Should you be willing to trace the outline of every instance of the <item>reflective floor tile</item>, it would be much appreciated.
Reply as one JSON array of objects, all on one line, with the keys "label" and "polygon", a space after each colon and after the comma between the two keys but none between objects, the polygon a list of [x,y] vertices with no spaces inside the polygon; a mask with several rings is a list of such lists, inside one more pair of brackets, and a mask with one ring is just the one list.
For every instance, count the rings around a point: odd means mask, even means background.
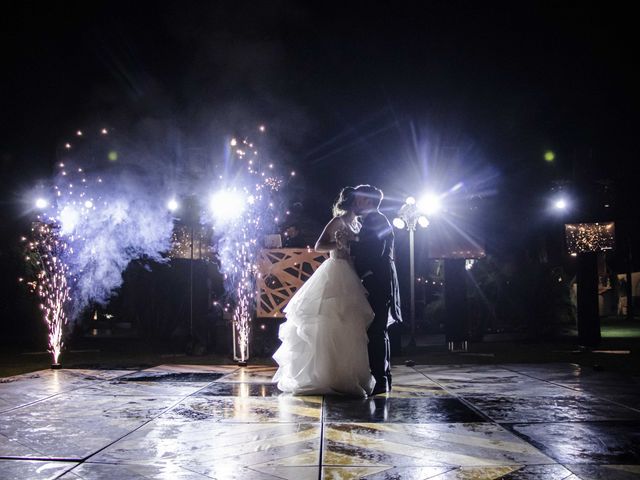
[{"label": "reflective floor tile", "polygon": [[125,465],[90,463],[85,463],[59,478],[63,480],[145,480],[153,479],[158,480],[244,480],[317,480],[320,467],[283,467],[276,469],[271,473],[258,471],[251,468],[244,467],[219,465],[208,468],[205,473],[200,473],[175,465]]},{"label": "reflective floor tile", "polygon": [[37,403],[0,414],[0,456],[38,457],[80,459],[107,445],[145,423],[179,401],[179,397],[160,397],[156,398],[85,395],[72,393],[58,395]]},{"label": "reflective floor tile", "polygon": [[529,396],[534,397],[560,397],[577,393],[574,391],[563,387],[545,383],[531,383],[526,383],[507,385],[486,384],[460,385],[456,385],[444,384],[443,387],[453,395],[464,396],[473,396],[492,395],[517,398]]},{"label": "reflective floor tile", "polygon": [[590,465],[579,464],[575,465],[567,465],[567,467],[576,474],[577,478],[584,480],[636,480],[640,479],[640,465]]},{"label": "reflective floor tile", "polygon": [[178,396],[183,397],[197,392],[207,386],[211,382],[187,382],[123,381],[120,379],[93,385],[73,391],[80,395],[96,395],[139,396],[144,396],[155,397],[168,396],[173,397]]},{"label": "reflective floor tile", "polygon": [[339,397],[325,397],[325,420],[335,422],[376,422],[405,423],[460,422],[474,422],[485,420],[456,398],[443,397],[419,398],[394,398],[389,395],[379,395],[365,399],[351,399]]},{"label": "reflective floor tile", "polygon": [[270,397],[284,395],[273,383],[262,384],[258,383],[242,383],[220,382],[215,382],[200,390],[195,394],[198,396],[218,396],[257,397]]},{"label": "reflective floor tile", "polygon": [[[619,375],[579,369],[575,364],[526,365],[393,366],[393,391],[366,400],[332,396],[293,396],[279,392],[272,381],[274,366],[235,366],[161,365],[140,372],[165,380],[174,374],[185,380],[184,373],[206,381],[122,381],[122,375],[141,376],[128,371],[72,370],[44,371],[0,381],[0,456],[16,458],[0,461],[0,478],[127,479],[147,478],[188,479],[356,479],[503,479],[624,480],[640,477],[640,413],[610,400],[637,406],[640,401],[637,378],[622,383]],[[50,458],[58,461],[40,461],[35,458]]]},{"label": "reflective floor tile", "polygon": [[456,395],[482,395],[486,394],[515,395],[526,395],[549,396],[571,394],[572,390],[566,387],[554,384],[502,368],[482,366],[469,366],[467,367],[440,367],[436,369],[432,367],[423,369],[416,367],[420,372],[424,374],[446,390]]},{"label": "reflective floor tile", "polygon": [[536,465],[532,466],[508,465],[509,466],[485,467],[323,467],[323,479],[399,480],[493,480],[502,479],[509,480],[568,480],[573,474],[561,465]]},{"label": "reflective floor tile", "polygon": [[511,396],[498,396],[493,394],[481,396],[463,396],[465,400],[493,420],[499,422],[508,422],[512,423],[580,421],[627,420],[640,420],[640,412],[635,410],[614,404],[608,401],[587,395],[575,394],[571,396],[538,397],[530,396],[515,397]]},{"label": "reflective floor tile", "polygon": [[160,466],[150,465],[125,465],[84,463],[73,470],[59,477],[59,480],[146,480],[154,479],[163,480],[210,480],[212,477],[199,474],[177,466],[167,465]]},{"label": "reflective floor tile", "polygon": [[415,365],[415,370],[434,380],[473,381],[485,382],[493,379],[503,381],[524,376],[516,372],[500,366],[492,365]]},{"label": "reflective floor tile", "polygon": [[[320,454],[320,437],[321,429],[319,424],[222,424],[210,421],[180,423],[173,419],[157,419],[91,458],[91,462],[129,464],[175,465],[205,475],[216,473],[215,478],[237,478],[226,476],[238,470],[260,472],[264,475],[271,475],[281,469],[292,473],[294,468],[316,467],[315,474],[317,479]],[[262,475],[254,478],[270,478]]]},{"label": "reflective floor tile", "polygon": [[531,365],[509,366],[510,369],[543,380],[559,384],[573,385],[582,383],[587,384],[615,385],[618,384],[622,385],[632,383],[640,386],[640,379],[634,376],[622,373],[593,368],[593,366],[583,366],[576,364],[554,364],[550,366],[542,365]]},{"label": "reflective floor tile", "polygon": [[338,466],[383,467],[398,466],[481,466],[543,464],[555,463],[550,458],[498,425],[481,423],[421,424],[374,424],[331,423],[325,425],[323,440],[323,465]]},{"label": "reflective floor tile", "polygon": [[[235,465],[231,466],[221,465],[209,468],[203,473],[195,472],[187,468],[172,464],[152,465],[115,465],[95,463],[84,463],[59,479],[64,480],[147,480],[151,479],[166,480],[203,480],[207,479],[224,480],[271,480],[288,478],[283,476],[275,476]],[[301,474],[298,470],[292,478],[306,479],[318,479],[318,468],[301,467],[300,471],[306,469],[316,476]]]},{"label": "reflective floor tile", "polygon": [[394,383],[392,390],[387,395],[386,393],[387,398],[408,398],[431,397],[451,397],[452,394],[434,383],[427,380],[430,383],[420,384],[400,384]]},{"label": "reflective floor tile", "polygon": [[612,395],[602,395],[602,398],[623,406],[634,409],[640,412],[640,394],[614,394]]},{"label": "reflective floor tile", "polygon": [[411,367],[401,366],[391,367],[392,379],[393,385],[409,384],[414,385],[433,385],[432,381],[428,379],[425,375]]},{"label": "reflective floor tile", "polygon": [[272,383],[272,379],[277,369],[276,367],[268,366],[249,366],[247,367],[240,367],[233,372],[223,377],[217,381],[224,382],[245,382],[268,383]]},{"label": "reflective floor tile", "polygon": [[206,473],[193,472],[186,468],[176,467],[140,465],[108,465],[85,463],[76,469],[62,476],[60,480],[163,480],[288,480],[317,480],[319,475],[320,467],[281,467],[265,472],[246,467],[239,467],[235,465],[228,467],[224,465],[213,466],[207,469]]},{"label": "reflective floor tile", "polygon": [[78,369],[64,369],[60,370],[46,370],[0,379],[0,411],[5,411],[62,393],[72,391],[84,387],[101,383],[107,380],[113,379],[131,372],[118,370],[113,371]]},{"label": "reflective floor tile", "polygon": [[640,422],[623,422],[550,423],[526,424],[516,424],[509,427],[524,439],[541,450],[560,463],[565,464],[579,463],[602,464],[640,464]]},{"label": "reflective floor tile", "polygon": [[422,480],[426,479],[439,478],[438,475],[450,470],[450,467],[405,467],[383,466],[361,466],[353,467],[323,466],[322,471],[322,479],[325,480],[395,480],[399,479],[406,480]]},{"label": "reflective floor tile", "polygon": [[506,465],[495,467],[462,467],[449,471],[444,474],[433,477],[433,480],[495,480],[499,479],[504,480],[569,480],[573,474],[569,470],[560,465]]},{"label": "reflective floor tile", "polygon": [[165,365],[160,365],[145,369],[144,372],[163,372],[186,373],[221,373],[226,375],[232,373],[240,368],[236,365],[201,365],[175,364],[167,364]]},{"label": "reflective floor tile", "polygon": [[304,423],[320,421],[322,410],[322,397],[307,396],[303,397],[283,396],[276,397],[217,397],[195,396],[189,397],[163,416],[170,418],[174,418],[194,420],[212,420],[220,422],[285,422]]},{"label": "reflective floor tile", "polygon": [[618,403],[634,409],[640,410],[640,385],[634,384],[627,384],[605,385],[589,383],[574,384],[570,387],[572,391],[579,393],[583,393]]},{"label": "reflective floor tile", "polygon": [[521,378],[503,382],[487,381],[442,381],[439,383],[444,389],[452,394],[469,396],[490,394],[495,395],[520,397],[525,396],[551,397],[575,394],[576,390],[563,386],[531,378]]},{"label": "reflective floor tile", "polygon": [[24,460],[0,460],[0,477],[4,480],[44,480],[55,479],[78,464],[71,462]]},{"label": "reflective floor tile", "polygon": [[146,370],[133,373],[119,378],[118,380],[125,382],[136,382],[175,383],[195,383],[206,384],[215,381],[225,375],[223,373],[209,372],[181,372],[153,371]]}]

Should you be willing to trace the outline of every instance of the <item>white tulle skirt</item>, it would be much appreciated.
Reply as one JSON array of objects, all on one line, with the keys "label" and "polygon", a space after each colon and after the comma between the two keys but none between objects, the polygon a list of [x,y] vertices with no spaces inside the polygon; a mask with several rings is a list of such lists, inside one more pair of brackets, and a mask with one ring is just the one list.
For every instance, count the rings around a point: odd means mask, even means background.
[{"label": "white tulle skirt", "polygon": [[279,335],[282,344],[273,356],[279,366],[274,378],[280,390],[295,394],[335,394],[367,396],[372,390],[376,382],[370,373],[367,348],[367,329],[374,316],[366,297],[366,291],[353,268],[346,260],[329,258],[322,264],[294,295],[285,309],[286,321],[280,326]]}]

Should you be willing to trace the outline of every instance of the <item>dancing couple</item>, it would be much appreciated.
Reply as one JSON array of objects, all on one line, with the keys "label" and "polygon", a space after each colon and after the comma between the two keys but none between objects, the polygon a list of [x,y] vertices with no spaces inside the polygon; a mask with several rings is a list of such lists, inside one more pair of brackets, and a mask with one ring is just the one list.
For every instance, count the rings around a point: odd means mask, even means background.
[{"label": "dancing couple", "polygon": [[333,394],[363,397],[389,392],[391,388],[390,353],[388,326],[401,320],[398,285],[394,259],[394,234],[388,219],[379,210],[383,195],[382,191],[370,185],[343,188],[333,208],[333,217],[325,227],[315,246],[317,252],[329,252],[329,256],[293,296],[285,309],[286,321],[280,326],[279,337],[282,343],[273,356],[279,366],[274,378],[280,390],[298,395],[319,394]]}]

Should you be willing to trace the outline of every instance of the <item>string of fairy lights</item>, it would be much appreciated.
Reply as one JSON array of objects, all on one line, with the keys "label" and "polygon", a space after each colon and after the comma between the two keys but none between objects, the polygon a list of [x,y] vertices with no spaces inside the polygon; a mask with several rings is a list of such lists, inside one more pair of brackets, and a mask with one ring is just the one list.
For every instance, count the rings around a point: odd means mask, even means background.
[{"label": "string of fairy lights", "polygon": [[570,254],[575,256],[579,253],[600,251],[613,249],[615,245],[615,226],[614,222],[590,223],[568,224],[565,225],[567,248]]}]

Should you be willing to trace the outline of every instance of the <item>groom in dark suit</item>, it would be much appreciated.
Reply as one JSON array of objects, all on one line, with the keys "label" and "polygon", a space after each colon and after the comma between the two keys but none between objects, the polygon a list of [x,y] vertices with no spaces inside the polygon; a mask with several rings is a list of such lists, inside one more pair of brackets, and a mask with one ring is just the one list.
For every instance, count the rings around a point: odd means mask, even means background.
[{"label": "groom in dark suit", "polygon": [[387,218],[379,210],[384,193],[377,188],[369,185],[356,186],[355,213],[361,217],[362,227],[358,235],[357,241],[350,244],[356,270],[369,294],[368,299],[375,315],[368,331],[368,352],[371,371],[376,381],[372,395],[391,391],[390,348],[388,333],[388,326],[396,322],[401,322],[401,316],[397,277],[394,259],[394,237],[393,230]]}]

